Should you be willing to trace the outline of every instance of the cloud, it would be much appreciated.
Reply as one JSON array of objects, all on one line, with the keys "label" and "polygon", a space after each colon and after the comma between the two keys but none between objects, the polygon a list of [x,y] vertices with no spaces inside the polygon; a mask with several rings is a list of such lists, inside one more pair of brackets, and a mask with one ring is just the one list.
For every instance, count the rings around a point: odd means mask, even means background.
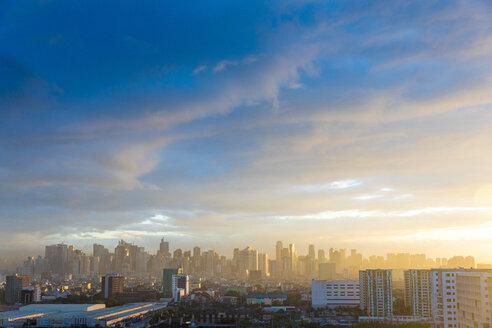
[{"label": "cloud", "polygon": [[[350,243],[383,253],[397,240],[374,241],[383,235],[408,236],[444,241],[415,227],[422,226],[451,238],[458,230],[469,231],[458,222],[464,220],[479,227],[490,213],[488,198],[492,164],[490,155],[492,86],[490,59],[490,7],[482,2],[372,3],[368,4],[274,1],[266,6],[255,4],[200,7],[141,7],[140,24],[126,24],[135,8],[119,5],[110,26],[104,13],[114,11],[114,4],[101,5],[91,27],[86,25],[87,13],[93,13],[90,3],[75,11],[69,3],[10,4],[2,41],[10,54],[0,58],[8,77],[0,82],[4,128],[0,133],[0,213],[2,244],[24,245],[26,225],[35,230],[36,243],[54,242],[62,238],[111,243],[124,236],[153,247],[163,232],[188,246],[199,242],[228,250],[232,244],[257,241],[258,247],[271,248],[271,230],[280,237],[305,243],[313,239],[327,246],[351,247]],[[53,12],[70,12],[66,19],[47,15]],[[49,44],[57,29],[63,32],[63,38]],[[189,17],[189,29],[178,28]],[[101,41],[100,31],[105,29],[108,40]],[[41,27],[38,38],[30,32]],[[181,21],[165,16],[170,11]],[[46,32],[46,21],[54,22]],[[33,57],[25,53],[44,53]]]},{"label": "cloud", "polygon": [[197,66],[193,71],[193,74],[196,75],[206,70],[207,69],[207,65],[199,65],[201,66]]},{"label": "cloud", "polygon": [[218,62],[214,68],[213,71],[215,72],[219,72],[224,70],[229,66],[234,66],[238,65],[238,63],[237,61],[227,60],[223,60],[219,62]]}]

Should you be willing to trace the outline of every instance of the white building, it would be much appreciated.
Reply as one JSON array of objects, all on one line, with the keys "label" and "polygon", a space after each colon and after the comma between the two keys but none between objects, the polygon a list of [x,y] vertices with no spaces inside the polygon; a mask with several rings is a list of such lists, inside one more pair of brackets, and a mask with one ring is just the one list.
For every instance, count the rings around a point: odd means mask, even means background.
[{"label": "white building", "polygon": [[492,324],[492,303],[489,298],[492,288],[492,272],[475,272],[467,271],[458,273],[456,280],[457,305],[458,319],[458,327],[463,328],[489,328]]},{"label": "white building", "polygon": [[359,281],[355,280],[344,280],[320,281],[312,280],[312,305],[314,308],[325,307],[350,306],[360,306],[360,296]]},{"label": "white building", "polygon": [[457,316],[457,306],[456,283],[457,274],[464,269],[433,269],[430,271],[431,283],[431,307],[432,317],[437,327],[453,328],[458,327]]},{"label": "white building", "polygon": [[430,270],[409,270],[404,272],[405,284],[405,305],[412,309],[413,316],[424,318],[429,318],[432,316],[431,311],[431,283]]},{"label": "white building", "polygon": [[174,301],[179,301],[183,297],[189,295],[190,291],[189,286],[189,276],[185,274],[173,274],[172,277],[172,293]]},{"label": "white building", "polygon": [[369,317],[391,317],[393,313],[392,278],[392,271],[379,269],[380,270],[371,270],[359,271],[360,297],[360,306],[362,310],[366,312]]}]

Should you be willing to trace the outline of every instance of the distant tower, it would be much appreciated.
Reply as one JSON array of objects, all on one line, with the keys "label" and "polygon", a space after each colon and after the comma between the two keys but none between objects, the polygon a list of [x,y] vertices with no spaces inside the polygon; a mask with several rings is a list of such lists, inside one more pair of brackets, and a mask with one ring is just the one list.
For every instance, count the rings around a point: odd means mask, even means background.
[{"label": "distant tower", "polygon": [[170,256],[169,247],[169,242],[164,240],[164,238],[162,238],[160,244],[160,249],[159,249],[161,254],[165,256]]},{"label": "distant tower", "polygon": [[313,244],[309,245],[308,250],[308,254],[312,261],[313,259],[313,262],[316,258],[315,252],[315,248]]}]

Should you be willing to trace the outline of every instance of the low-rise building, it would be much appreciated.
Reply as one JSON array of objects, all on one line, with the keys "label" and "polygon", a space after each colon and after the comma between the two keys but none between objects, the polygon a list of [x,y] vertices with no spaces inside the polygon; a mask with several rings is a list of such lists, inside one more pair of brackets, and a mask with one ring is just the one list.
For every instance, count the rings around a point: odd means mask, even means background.
[{"label": "low-rise building", "polygon": [[312,280],[312,305],[314,308],[325,307],[352,306],[360,306],[360,294],[359,281],[355,280],[344,280],[320,281]]}]

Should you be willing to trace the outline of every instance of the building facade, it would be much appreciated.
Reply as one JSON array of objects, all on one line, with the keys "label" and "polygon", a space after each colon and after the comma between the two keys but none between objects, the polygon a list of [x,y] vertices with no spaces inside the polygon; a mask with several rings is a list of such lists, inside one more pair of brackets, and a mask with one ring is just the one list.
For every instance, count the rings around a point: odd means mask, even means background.
[{"label": "building facade", "polygon": [[371,270],[359,271],[360,297],[360,308],[370,317],[391,317],[393,313],[392,278],[392,270],[381,270]]},{"label": "building facade", "polygon": [[492,324],[492,301],[491,303],[490,298],[492,287],[492,272],[461,272],[456,276],[457,312],[458,328],[489,328]]},{"label": "building facade", "polygon": [[360,285],[358,280],[344,280],[320,281],[312,280],[312,305],[314,308],[325,307],[352,306],[360,306]]},{"label": "building facade", "polygon": [[124,283],[124,277],[120,275],[116,274],[110,274],[103,276],[101,281],[102,291],[104,298],[110,298],[114,297],[119,294],[123,293]]},{"label": "building facade", "polygon": [[22,289],[30,285],[30,276],[23,276],[17,274],[6,277],[5,294],[5,302],[8,304],[18,303],[21,302],[21,293]]},{"label": "building facade", "polygon": [[413,316],[416,316],[424,318],[429,318],[432,316],[431,309],[431,283],[430,270],[409,270],[404,272],[405,286],[405,306],[411,308]]}]

